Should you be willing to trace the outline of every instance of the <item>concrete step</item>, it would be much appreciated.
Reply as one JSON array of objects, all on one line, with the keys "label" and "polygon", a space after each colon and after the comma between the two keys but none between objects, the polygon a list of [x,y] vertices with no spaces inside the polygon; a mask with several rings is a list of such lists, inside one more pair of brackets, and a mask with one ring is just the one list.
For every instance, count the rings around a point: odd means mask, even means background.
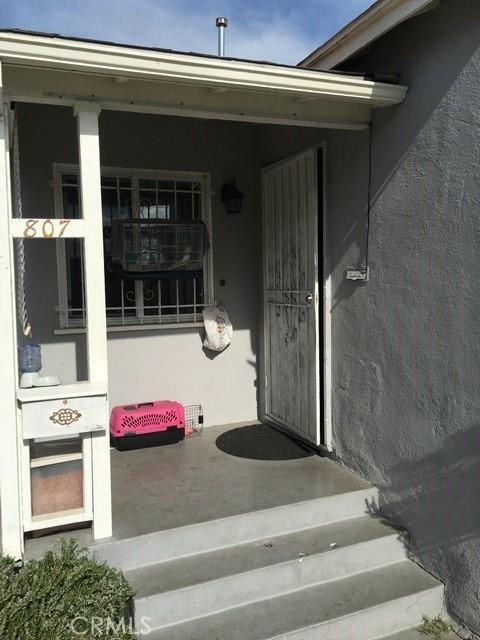
[{"label": "concrete step", "polygon": [[404,547],[396,531],[379,519],[365,516],[266,539],[261,539],[244,544],[195,555],[126,572],[127,579],[136,592],[135,604],[136,618],[148,617],[152,626],[156,628],[174,624],[259,600],[265,599],[401,561],[405,558]]},{"label": "concrete step", "polygon": [[125,571],[192,555],[192,553],[206,553],[223,547],[240,545],[250,541],[258,540],[365,515],[369,504],[377,498],[377,490],[372,487],[323,497],[230,516],[125,539],[97,544],[93,548],[98,558]]},{"label": "concrete step", "polygon": [[[404,561],[399,563],[276,597],[241,606],[215,614],[154,631],[147,636],[151,640],[285,640],[363,640],[377,639],[407,627],[413,627],[421,622],[422,615],[436,616],[441,610],[443,599],[443,586],[411,561]],[[138,629],[142,630],[141,621],[137,619]],[[185,607],[190,607],[187,600]]]}]

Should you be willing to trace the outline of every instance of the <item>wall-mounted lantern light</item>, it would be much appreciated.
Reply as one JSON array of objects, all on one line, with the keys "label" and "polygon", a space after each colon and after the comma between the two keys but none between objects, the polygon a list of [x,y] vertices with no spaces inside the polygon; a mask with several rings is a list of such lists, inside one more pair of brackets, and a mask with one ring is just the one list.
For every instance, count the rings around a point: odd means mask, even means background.
[{"label": "wall-mounted lantern light", "polygon": [[241,213],[242,206],[244,195],[238,188],[235,183],[235,179],[230,183],[223,185],[222,190],[222,201],[224,204],[227,214],[237,214]]}]

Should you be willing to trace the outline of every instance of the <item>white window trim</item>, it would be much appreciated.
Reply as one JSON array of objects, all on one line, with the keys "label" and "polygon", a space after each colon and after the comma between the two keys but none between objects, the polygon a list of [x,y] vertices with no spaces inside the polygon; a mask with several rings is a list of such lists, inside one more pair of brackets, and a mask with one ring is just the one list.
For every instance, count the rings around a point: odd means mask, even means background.
[{"label": "white window trim", "polygon": [[[207,230],[209,241],[209,248],[204,258],[204,306],[212,304],[214,299],[213,262],[212,217],[212,203],[211,174],[199,172],[173,171],[102,166],[101,171],[102,175],[112,174],[118,176],[132,177],[137,180],[141,178],[152,178],[164,180],[191,181],[201,182],[203,195],[202,202],[202,220]],[[54,331],[55,334],[72,333],[81,333],[86,332],[84,322],[68,318],[68,287],[66,261],[65,240],[59,240],[57,246],[58,315],[59,319],[59,328]],[[203,322],[199,320],[194,321],[193,315],[184,314],[179,322],[172,322],[172,316],[166,316],[164,322],[151,321],[141,313],[129,322],[119,323],[117,318],[107,318],[107,331],[153,330],[157,329],[170,330],[203,326]],[[53,163],[53,178],[54,208],[55,218],[63,220],[63,209],[62,174],[74,174],[79,175],[79,165],[70,163]],[[134,285],[142,287],[143,283],[139,282]],[[201,314],[201,309],[197,314]]]}]

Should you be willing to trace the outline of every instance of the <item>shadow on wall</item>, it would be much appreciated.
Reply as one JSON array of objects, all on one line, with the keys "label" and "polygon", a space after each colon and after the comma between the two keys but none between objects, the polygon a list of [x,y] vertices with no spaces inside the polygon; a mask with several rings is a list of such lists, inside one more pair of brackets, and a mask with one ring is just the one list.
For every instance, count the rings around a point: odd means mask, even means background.
[{"label": "shadow on wall", "polygon": [[[460,591],[464,599],[462,617],[462,622],[472,629],[478,629],[480,562],[480,501],[478,497],[480,470],[480,425],[446,437],[440,448],[417,460],[405,460],[384,471],[387,480],[378,483],[380,495],[378,504],[372,503],[367,506],[372,514],[392,519],[409,532],[401,534],[407,547],[408,554],[438,578],[449,575],[446,587],[446,599],[449,610],[454,612]],[[469,610],[472,616],[467,618]]]}]

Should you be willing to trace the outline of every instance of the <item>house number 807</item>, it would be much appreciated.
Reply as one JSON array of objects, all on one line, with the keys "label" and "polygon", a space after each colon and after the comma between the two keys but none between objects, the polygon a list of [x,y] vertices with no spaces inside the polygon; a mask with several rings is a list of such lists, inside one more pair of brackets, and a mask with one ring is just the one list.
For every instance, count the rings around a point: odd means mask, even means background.
[{"label": "house number 807", "polygon": [[39,235],[46,239],[50,239],[56,237],[60,238],[64,236],[67,227],[70,223],[70,220],[59,220],[45,219],[40,227],[38,225],[41,220],[37,219],[28,219],[23,233],[23,237],[29,239],[35,238]]}]

